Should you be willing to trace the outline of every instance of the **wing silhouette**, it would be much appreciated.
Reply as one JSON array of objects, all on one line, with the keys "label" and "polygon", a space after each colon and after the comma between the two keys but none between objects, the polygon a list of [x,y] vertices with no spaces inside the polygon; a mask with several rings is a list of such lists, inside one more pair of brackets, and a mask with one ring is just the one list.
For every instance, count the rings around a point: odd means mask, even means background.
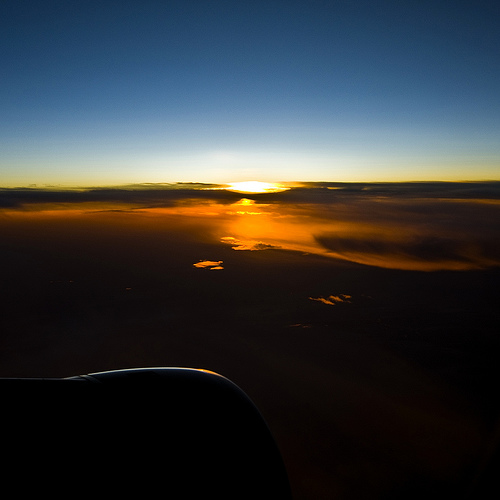
[{"label": "wing silhouette", "polygon": [[61,379],[0,379],[0,390],[2,395],[3,465],[4,486],[10,483],[17,495],[48,493],[53,498],[93,495],[118,497],[124,494],[142,499],[159,495],[174,498],[214,497],[221,498],[291,498],[290,488],[279,450],[260,412],[244,392],[227,378],[212,372],[185,368],[144,368],[96,373]]}]

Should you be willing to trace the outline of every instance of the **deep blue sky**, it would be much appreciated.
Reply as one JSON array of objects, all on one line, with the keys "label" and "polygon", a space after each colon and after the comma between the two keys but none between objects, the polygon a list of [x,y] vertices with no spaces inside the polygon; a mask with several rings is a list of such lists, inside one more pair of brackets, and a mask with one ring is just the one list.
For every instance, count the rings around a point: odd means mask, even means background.
[{"label": "deep blue sky", "polygon": [[500,179],[500,3],[492,1],[247,1],[45,1],[2,0],[0,7],[0,56],[2,71],[0,82],[0,185],[56,184],[79,185],[189,181],[226,182],[245,180],[287,181],[298,180],[324,180],[331,181]]}]

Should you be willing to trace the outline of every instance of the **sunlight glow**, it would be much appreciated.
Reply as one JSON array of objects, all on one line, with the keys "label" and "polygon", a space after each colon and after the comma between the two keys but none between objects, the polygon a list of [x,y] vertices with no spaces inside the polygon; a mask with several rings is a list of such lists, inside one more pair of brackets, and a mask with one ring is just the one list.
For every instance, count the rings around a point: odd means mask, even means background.
[{"label": "sunlight glow", "polygon": [[232,183],[228,185],[227,190],[232,191],[244,193],[272,193],[284,191],[288,190],[289,188],[277,183],[272,183],[256,181],[247,181],[243,182],[238,182]]},{"label": "sunlight glow", "polygon": [[[430,188],[411,184],[400,188],[407,196],[380,196],[387,191],[387,185],[380,191],[357,187],[362,196],[353,196],[349,189],[335,192],[321,189],[319,198],[317,188],[310,188],[310,195],[302,188],[295,197],[277,202],[279,195],[268,203],[259,203],[257,196],[235,197],[238,201],[228,204],[234,198],[219,194],[199,199],[194,196],[201,190],[195,189],[177,199],[177,191],[162,191],[160,199],[156,189],[143,200],[137,198],[139,190],[133,196],[127,191],[118,191],[124,200],[116,200],[104,191],[102,199],[96,200],[94,191],[91,197],[58,192],[42,191],[47,195],[46,203],[41,203],[39,194],[28,190],[13,190],[13,199],[5,198],[12,205],[0,209],[0,233],[13,230],[16,238],[20,227],[26,235],[34,227],[44,226],[46,233],[55,235],[69,223],[74,230],[96,234],[112,232],[118,227],[145,237],[149,234],[164,234],[181,243],[192,245],[208,245],[212,253],[214,242],[238,251],[254,251],[291,252],[315,255],[383,268],[425,271],[482,269],[499,266],[498,248],[498,198],[484,198],[486,191],[482,184],[461,184],[461,189],[471,193],[457,199],[457,186],[434,185]],[[214,255],[193,264],[193,268],[211,271],[225,269],[224,262]],[[310,298],[331,306],[349,298],[345,294]],[[417,205],[420,219],[412,217]],[[459,223],[448,224],[452,214]],[[422,193],[416,206],[414,193]],[[477,225],[478,214],[482,215],[483,224]],[[494,190],[496,184],[487,183],[488,190]],[[451,196],[436,196],[443,190]],[[154,203],[161,206],[151,208]]]}]

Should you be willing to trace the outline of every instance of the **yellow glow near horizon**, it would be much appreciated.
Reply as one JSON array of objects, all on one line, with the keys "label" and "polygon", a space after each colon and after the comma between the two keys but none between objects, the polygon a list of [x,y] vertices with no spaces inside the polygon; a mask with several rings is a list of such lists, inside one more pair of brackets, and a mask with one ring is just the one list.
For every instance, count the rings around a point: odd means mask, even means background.
[{"label": "yellow glow near horizon", "polygon": [[262,182],[258,181],[245,181],[243,182],[237,182],[228,184],[227,190],[232,191],[244,193],[271,193],[285,191],[289,189],[289,188],[277,183]]},{"label": "yellow glow near horizon", "polygon": [[[260,203],[257,197],[237,196],[238,201],[228,204],[227,199],[196,198],[174,199],[176,203],[151,208],[144,202],[97,201],[68,203],[39,203],[29,203],[30,198],[21,198],[18,206],[1,208],[0,233],[7,239],[17,238],[21,234],[39,233],[36,228],[44,226],[43,242],[52,237],[63,237],[68,230],[68,241],[89,233],[100,239],[105,234],[129,233],[143,237],[165,235],[183,245],[208,245],[212,252],[215,243],[229,246],[236,251],[253,251],[276,250],[316,255],[384,268],[426,271],[483,269],[500,266],[500,257],[493,251],[498,245],[497,221],[500,207],[498,199],[468,198],[435,198],[432,192],[421,198],[413,197],[411,189],[408,196],[381,196],[368,190],[361,196],[353,196],[346,192],[312,203],[306,192],[290,201],[274,199],[272,203]],[[222,270],[225,265],[216,253],[211,260],[201,260],[192,265],[197,269]],[[336,295],[322,297],[319,301],[333,305]],[[415,207],[419,209],[420,218],[414,219]],[[476,225],[479,218],[485,223]],[[450,216],[456,222],[449,224]]]}]

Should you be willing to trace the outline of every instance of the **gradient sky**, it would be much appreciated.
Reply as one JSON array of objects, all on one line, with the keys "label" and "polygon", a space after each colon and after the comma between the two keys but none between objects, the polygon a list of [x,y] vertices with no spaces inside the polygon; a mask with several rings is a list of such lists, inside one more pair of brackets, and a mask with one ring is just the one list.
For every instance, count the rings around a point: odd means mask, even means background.
[{"label": "gradient sky", "polygon": [[0,186],[56,185],[63,186],[113,185],[138,182],[323,181],[379,181],[500,179],[500,6],[494,1],[265,1],[151,1],[3,0],[0,5],[0,59],[3,67],[0,82]]}]

